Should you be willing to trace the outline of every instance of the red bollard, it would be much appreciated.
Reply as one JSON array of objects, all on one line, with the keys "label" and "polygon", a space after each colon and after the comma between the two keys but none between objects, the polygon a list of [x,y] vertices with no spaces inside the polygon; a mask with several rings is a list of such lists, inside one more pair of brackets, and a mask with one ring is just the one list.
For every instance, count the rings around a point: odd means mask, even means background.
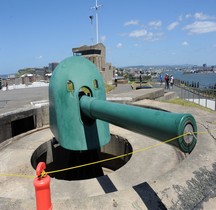
[{"label": "red bollard", "polygon": [[46,169],[46,165],[44,162],[40,162],[37,166],[36,171],[36,175],[38,176],[34,179],[34,183],[36,198],[36,209],[39,210],[52,210],[51,196],[50,193],[50,176],[46,174],[43,177],[42,172],[43,174],[45,167]]}]

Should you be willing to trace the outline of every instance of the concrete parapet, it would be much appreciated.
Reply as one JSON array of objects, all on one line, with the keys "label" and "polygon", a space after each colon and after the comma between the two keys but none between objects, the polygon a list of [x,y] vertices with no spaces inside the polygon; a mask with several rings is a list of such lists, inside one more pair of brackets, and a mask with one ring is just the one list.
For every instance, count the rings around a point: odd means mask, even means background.
[{"label": "concrete parapet", "polygon": [[15,136],[33,129],[42,127],[49,124],[49,112],[48,105],[46,105],[39,107],[35,107],[23,109],[18,109],[12,112],[8,112],[0,115],[0,130],[3,132],[0,132],[0,143],[6,140]]},{"label": "concrete parapet", "polygon": [[[144,99],[151,99],[153,100],[160,97],[164,95],[164,90],[161,88],[153,88],[151,89],[144,89],[145,91],[145,93],[139,96],[135,97],[134,101],[136,101]],[[137,90],[138,92],[141,90]]]},{"label": "concrete parapet", "polygon": [[120,102],[133,102],[145,99],[149,99],[153,100],[161,97],[164,96],[164,89],[162,88],[153,88],[149,89],[146,89],[132,90],[128,92],[119,93],[117,94],[112,94],[112,93],[107,96],[107,100],[109,101]]},{"label": "concrete parapet", "polygon": [[157,98],[158,101],[163,100],[169,100],[175,98],[176,98],[176,93],[174,92],[167,92],[163,94],[165,95],[159,98]]}]

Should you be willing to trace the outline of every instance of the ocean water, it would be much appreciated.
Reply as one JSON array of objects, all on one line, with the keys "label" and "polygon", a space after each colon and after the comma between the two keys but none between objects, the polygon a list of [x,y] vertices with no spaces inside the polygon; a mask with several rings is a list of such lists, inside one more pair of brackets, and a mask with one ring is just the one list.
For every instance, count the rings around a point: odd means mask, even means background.
[{"label": "ocean water", "polygon": [[210,85],[213,86],[216,84],[216,73],[195,73],[183,74],[183,72],[181,71],[169,71],[164,73],[173,74],[174,78],[177,79],[182,80],[186,82],[192,83],[193,82],[199,82],[199,87],[209,87]]}]

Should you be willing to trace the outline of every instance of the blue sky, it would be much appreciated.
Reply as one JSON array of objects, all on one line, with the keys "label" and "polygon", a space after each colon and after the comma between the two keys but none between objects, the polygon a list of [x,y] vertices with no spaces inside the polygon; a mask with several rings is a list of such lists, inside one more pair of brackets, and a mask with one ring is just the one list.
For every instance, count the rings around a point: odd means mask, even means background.
[{"label": "blue sky", "polygon": [[[118,67],[132,65],[159,65],[192,64],[201,65],[205,63],[208,65],[216,65],[216,15],[215,11],[216,5],[216,0],[104,0],[98,0],[98,3],[103,5],[99,10],[99,41],[103,43],[107,49],[107,61]],[[0,0],[0,74],[14,73],[19,69],[29,67],[41,67],[46,66],[51,62],[59,62],[65,58],[71,56],[73,47],[78,47],[82,45],[92,45],[92,39],[96,43],[95,22],[95,18],[92,26],[89,17],[91,15],[95,16],[95,10],[89,9],[95,5],[95,0],[4,0]]]}]

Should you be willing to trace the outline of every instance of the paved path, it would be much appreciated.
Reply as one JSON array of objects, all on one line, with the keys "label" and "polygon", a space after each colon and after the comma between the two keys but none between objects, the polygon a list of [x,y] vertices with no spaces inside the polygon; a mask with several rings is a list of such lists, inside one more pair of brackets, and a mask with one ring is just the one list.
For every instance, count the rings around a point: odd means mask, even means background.
[{"label": "paved path", "polygon": [[108,94],[117,94],[121,93],[130,92],[132,89],[130,84],[118,84],[117,87],[114,87],[116,88],[109,92],[111,93]]},{"label": "paved path", "polygon": [[155,83],[154,82],[153,87],[158,88],[164,88],[164,92],[175,92],[176,96],[180,97],[181,95],[181,89],[174,85],[173,88],[167,89],[165,89],[165,85],[164,82],[161,86],[160,83]]},{"label": "paved path", "polygon": [[0,91],[0,114],[2,114],[8,112],[13,111],[19,108],[24,108],[30,106],[30,102],[34,101],[47,100],[48,100],[48,87],[35,87],[33,88],[13,89],[14,90],[4,91]]}]

